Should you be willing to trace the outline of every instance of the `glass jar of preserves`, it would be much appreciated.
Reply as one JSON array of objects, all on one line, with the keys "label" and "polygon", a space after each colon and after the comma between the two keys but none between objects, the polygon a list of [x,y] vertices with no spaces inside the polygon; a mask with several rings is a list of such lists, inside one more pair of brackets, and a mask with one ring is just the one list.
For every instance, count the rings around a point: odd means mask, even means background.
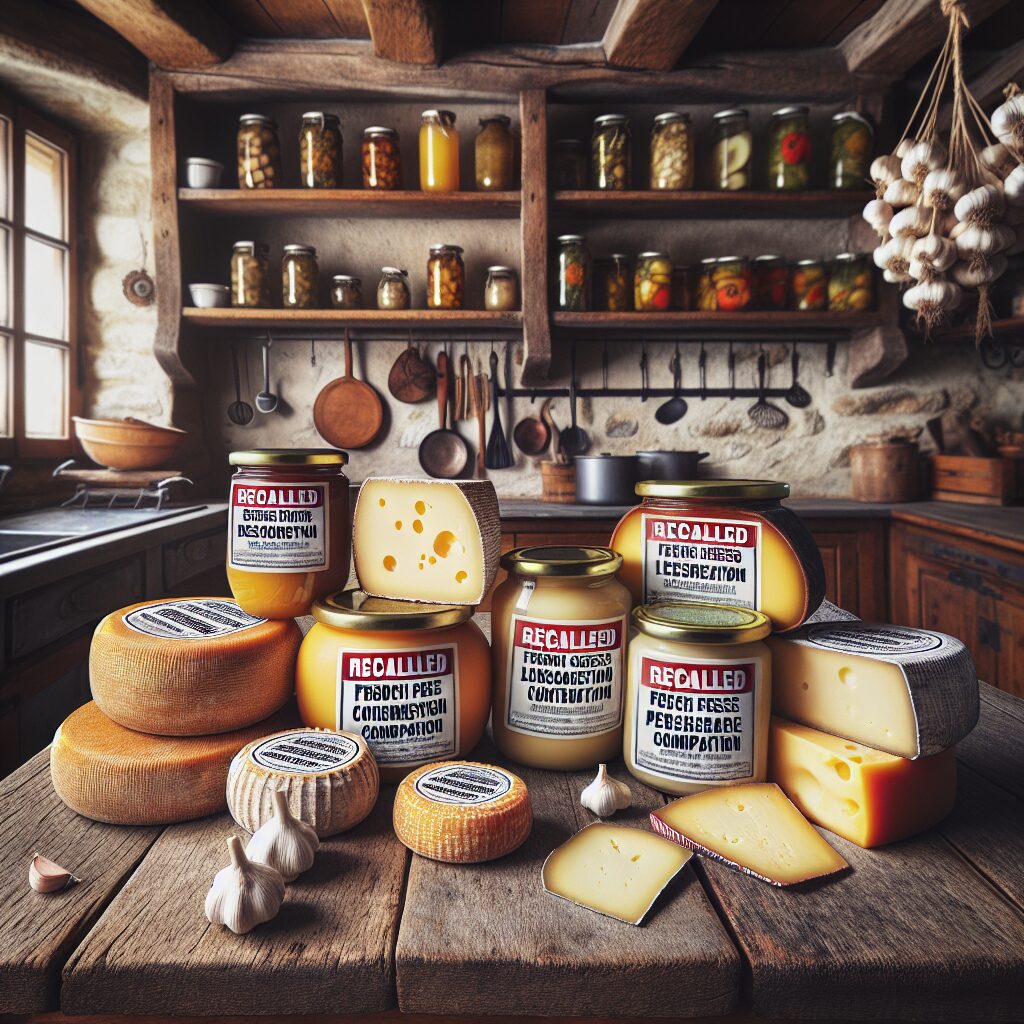
[{"label": "glass jar of preserves", "polygon": [[349,275],[333,275],[331,282],[331,297],[332,307],[336,309],[357,309],[362,307],[361,278]]},{"label": "glass jar of preserves", "polygon": [[756,257],[753,263],[753,282],[754,304],[758,310],[785,310],[787,306],[789,282],[789,269],[784,259],[780,255],[769,254]]},{"label": "glass jar of preserves", "polygon": [[234,243],[231,261],[231,305],[237,307],[269,308],[271,304],[269,264],[269,251],[266,245],[253,241],[238,241]]},{"label": "glass jar of preserves", "polygon": [[520,764],[563,771],[593,768],[618,756],[622,746],[622,725],[627,619],[631,605],[629,592],[615,577],[622,558],[606,547],[521,547],[502,556],[501,565],[509,575],[492,595],[492,672],[494,683],[492,726],[496,745],[503,754]]},{"label": "glass jar of preserves", "polygon": [[663,792],[682,796],[712,787],[761,782],[766,780],[771,704],[771,652],[764,640],[772,628],[766,616],[757,611],[715,604],[657,603],[636,607],[631,614],[634,633],[628,649],[628,674],[623,751],[628,770],[640,781]]},{"label": "glass jar of preserves", "polygon": [[601,115],[595,119],[591,145],[591,186],[599,190],[624,190],[629,187],[631,154],[630,149],[630,132],[628,118],[620,114]]},{"label": "glass jar of preserves", "polygon": [[480,742],[491,708],[491,665],[488,641],[472,617],[472,606],[448,606],[371,597],[359,590],[345,590],[319,600],[312,606],[315,623],[303,639],[296,662],[296,693],[302,722],[311,727],[345,730],[363,737],[379,765],[381,781],[398,782],[414,767],[434,761],[462,757]]},{"label": "glass jar of preserves", "polygon": [[671,307],[671,284],[672,266],[669,254],[662,252],[642,252],[637,257],[634,273],[634,307],[636,311],[668,311]]},{"label": "glass jar of preserves", "polygon": [[696,292],[696,309],[703,311],[713,311],[717,309],[717,303],[714,276],[714,269],[718,257],[708,257],[700,261]]},{"label": "glass jar of preserves", "polygon": [[874,135],[872,126],[868,120],[854,111],[844,111],[833,116],[830,145],[829,184],[831,188],[839,190],[863,190],[869,187]]},{"label": "glass jar of preserves", "polygon": [[308,188],[340,188],[342,180],[342,138],[340,122],[337,116],[316,111],[303,114],[299,137],[300,175],[301,184]]},{"label": "glass jar of preserves", "polygon": [[427,110],[422,113],[419,140],[420,174],[420,187],[423,191],[446,192],[460,190],[459,147],[459,135],[455,126],[456,116],[454,112],[443,110]]},{"label": "glass jar of preserves", "polygon": [[650,163],[650,189],[655,190],[687,190],[693,188],[694,166],[690,119],[689,114],[670,112],[661,114],[655,118],[651,136]]},{"label": "glass jar of preserves", "polygon": [[825,262],[815,259],[803,259],[795,262],[790,278],[789,309],[804,311],[823,310],[828,307],[828,271]]},{"label": "glass jar of preserves", "polygon": [[870,310],[874,305],[874,280],[871,256],[847,252],[838,255],[833,262],[828,281],[828,310],[833,311],[841,311],[845,312]]},{"label": "glass jar of preserves", "polygon": [[767,188],[775,190],[797,191],[805,189],[809,186],[812,151],[808,108],[804,106],[788,106],[776,110],[771,116],[768,151]]},{"label": "glass jar of preserves", "polygon": [[752,304],[752,273],[749,261],[739,257],[729,256],[717,258],[711,274],[715,297],[715,309],[724,312],[735,312],[750,308]]},{"label": "glass jar of preserves", "polygon": [[402,175],[401,158],[398,133],[393,128],[374,126],[364,130],[362,144],[362,177],[364,189],[397,190],[402,188]]},{"label": "glass jar of preserves", "polygon": [[465,269],[462,256],[463,250],[460,246],[448,244],[436,244],[431,246],[427,266],[427,275],[426,306],[430,309],[462,309],[464,305],[465,281]]},{"label": "glass jar of preserves", "polygon": [[411,299],[408,281],[408,272],[401,268],[385,266],[381,268],[381,275],[377,289],[377,305],[379,309],[401,310],[410,308]]},{"label": "glass jar of preserves", "polygon": [[276,122],[260,114],[243,114],[240,119],[237,135],[237,170],[240,189],[268,189],[281,185],[281,155]]},{"label": "glass jar of preserves", "polygon": [[315,600],[344,586],[348,579],[351,553],[349,483],[343,471],[348,459],[346,452],[330,449],[262,449],[231,452],[229,462],[236,470],[230,486],[227,559],[227,577],[235,600],[244,611],[263,618],[286,619],[307,614]]},{"label": "glass jar of preserves", "polygon": [[581,190],[587,188],[587,159],[586,148],[582,140],[566,138],[555,140],[552,146],[551,163],[551,181],[553,190]]},{"label": "glass jar of preserves", "polygon": [[572,234],[558,236],[558,246],[557,265],[555,277],[557,289],[555,303],[556,309],[563,311],[586,311],[590,306],[590,261],[583,236]]},{"label": "glass jar of preserves", "polygon": [[510,311],[519,309],[519,290],[516,272],[513,268],[501,265],[495,265],[488,267],[484,293],[484,308],[488,310],[501,311]]},{"label": "glass jar of preserves", "polygon": [[282,263],[282,304],[284,308],[318,308],[319,272],[316,249],[310,246],[296,244],[284,245]]},{"label": "glass jar of preserves", "polygon": [[715,129],[715,140],[712,153],[712,187],[721,190],[748,190],[752,184],[752,136],[748,121],[748,112],[744,109],[736,108],[720,111],[714,115]]},{"label": "glass jar of preserves", "polygon": [[726,604],[763,611],[779,632],[797,627],[819,607],[824,596],[825,574],[819,549],[803,521],[780,501],[789,495],[789,484],[770,481],[717,479],[685,481],[642,481],[635,486],[642,503],[625,514],[616,526],[609,545],[624,557],[619,579],[630,589],[635,605],[661,601]]},{"label": "glass jar of preserves", "polygon": [[593,261],[593,273],[592,304],[594,309],[615,312],[627,311],[631,309],[631,278],[628,257],[624,254],[613,254],[605,258]]},{"label": "glass jar of preserves", "polygon": [[671,281],[671,309],[678,311],[687,311],[691,309],[693,301],[691,277],[691,268],[687,266],[673,266]]},{"label": "glass jar of preserves", "polygon": [[475,173],[476,185],[479,190],[496,191],[512,189],[514,184],[514,139],[510,129],[511,119],[505,115],[494,115],[480,119],[475,144]]}]

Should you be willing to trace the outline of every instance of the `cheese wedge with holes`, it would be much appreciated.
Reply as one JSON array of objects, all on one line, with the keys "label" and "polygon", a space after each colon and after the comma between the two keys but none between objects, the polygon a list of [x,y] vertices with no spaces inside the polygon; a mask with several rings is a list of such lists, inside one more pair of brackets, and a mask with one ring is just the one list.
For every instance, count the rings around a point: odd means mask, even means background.
[{"label": "cheese wedge with holes", "polygon": [[493,484],[488,481],[446,481],[388,478],[368,478],[360,488],[354,515],[353,548],[355,567],[361,589],[374,596],[442,604],[479,605],[491,585],[499,564],[501,531],[498,504]]},{"label": "cheese wedge with holes", "polygon": [[691,852],[645,830],[607,823],[596,822],[587,826],[548,856],[542,869],[543,883],[546,891],[578,905],[630,924],[640,925],[658,897],[692,857]]},{"label": "cheese wedge with holes", "polygon": [[757,783],[714,789],[680,798],[651,812],[652,827],[661,835],[694,851],[775,886],[788,886],[831,875],[848,867],[847,862],[822,838],[776,784]]},{"label": "cheese wedge with holes", "polygon": [[785,637],[768,637],[773,659],[773,710],[780,716],[906,759],[929,756],[954,745],[971,731],[979,718],[979,692],[976,670],[970,654],[959,640],[937,632],[893,625],[852,622],[836,622],[806,627]]},{"label": "cheese wedge with holes", "polygon": [[954,748],[918,760],[908,760],[777,717],[772,718],[769,747],[769,778],[778,784],[808,819],[866,849],[909,837],[935,825],[951,811],[956,795],[956,765]]}]

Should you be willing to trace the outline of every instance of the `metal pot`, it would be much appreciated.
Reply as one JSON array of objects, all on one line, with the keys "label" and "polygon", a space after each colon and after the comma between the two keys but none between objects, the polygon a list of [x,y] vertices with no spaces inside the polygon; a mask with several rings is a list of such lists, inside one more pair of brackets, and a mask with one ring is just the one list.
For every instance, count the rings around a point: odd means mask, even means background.
[{"label": "metal pot", "polygon": [[638,480],[690,480],[699,478],[699,463],[708,456],[709,452],[660,450],[648,450],[637,452],[638,468]]},{"label": "metal pot", "polygon": [[579,503],[598,505],[632,505],[636,502],[634,489],[638,476],[638,458],[634,455],[617,455],[603,453],[591,455],[577,455],[574,460],[576,469],[576,498]]}]

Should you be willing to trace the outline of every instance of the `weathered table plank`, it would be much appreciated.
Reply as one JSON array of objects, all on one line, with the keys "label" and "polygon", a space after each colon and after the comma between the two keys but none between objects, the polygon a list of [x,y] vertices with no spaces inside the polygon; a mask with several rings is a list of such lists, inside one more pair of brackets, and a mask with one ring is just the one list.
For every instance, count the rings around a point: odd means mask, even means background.
[{"label": "weathered table plank", "polygon": [[[996,785],[1024,799],[1024,721],[1008,713],[991,701],[986,693],[981,702],[979,722],[973,731],[957,745],[957,759]],[[1024,708],[1024,701],[1019,701],[1020,706]]]}]

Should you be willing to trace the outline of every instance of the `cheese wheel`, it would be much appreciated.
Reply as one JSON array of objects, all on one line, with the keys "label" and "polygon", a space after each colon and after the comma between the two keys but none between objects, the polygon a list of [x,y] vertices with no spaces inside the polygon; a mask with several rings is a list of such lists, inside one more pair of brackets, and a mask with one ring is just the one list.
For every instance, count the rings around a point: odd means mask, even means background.
[{"label": "cheese wheel", "polygon": [[192,738],[166,738],[134,732],[110,720],[92,701],[73,712],[56,731],[50,753],[51,778],[56,793],[71,809],[91,819],[113,824],[136,825],[167,824],[189,820],[225,810],[226,804],[225,788],[229,764],[238,749],[256,738],[292,725],[298,717],[292,704],[267,719],[246,728],[212,736]]},{"label": "cheese wheel", "polygon": [[394,829],[399,840],[412,851],[430,859],[454,863],[474,863],[492,860],[512,852],[526,840],[532,827],[532,812],[527,787],[521,778],[503,768],[467,761],[438,762],[418,768],[407,776],[398,787],[394,807]]},{"label": "cheese wheel", "polygon": [[306,728],[279,732],[252,742],[237,753],[230,764],[227,786],[228,807],[236,823],[253,833],[274,814],[273,795],[275,790],[285,791],[291,813],[315,829],[321,838],[350,829],[366,818],[375,805],[379,791],[379,775],[376,761],[365,741],[353,733],[324,729]]},{"label": "cheese wheel", "polygon": [[294,692],[294,670],[302,633],[295,620],[268,620],[248,615],[231,598],[193,598],[139,603],[107,615],[96,628],[90,652],[90,681],[93,698],[106,716],[128,729],[165,736],[196,736],[233,731],[263,720],[283,706]]}]

